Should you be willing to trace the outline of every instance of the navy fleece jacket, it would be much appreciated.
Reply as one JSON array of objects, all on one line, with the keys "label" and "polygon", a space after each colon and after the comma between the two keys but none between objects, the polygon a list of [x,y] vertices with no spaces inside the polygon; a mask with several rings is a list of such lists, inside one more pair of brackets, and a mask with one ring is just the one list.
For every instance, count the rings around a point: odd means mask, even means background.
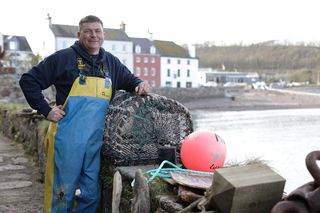
[{"label": "navy fleece jacket", "polygon": [[[90,55],[83,50],[78,40],[71,47],[56,52],[46,58],[28,72],[22,75],[19,83],[29,105],[34,109],[45,116],[50,112],[51,108],[43,96],[42,91],[48,88],[49,86],[54,85],[56,89],[56,105],[63,105],[71,89],[73,82],[79,75],[80,70],[78,68],[77,61],[77,57],[81,57],[84,63],[87,63],[91,68],[88,75],[93,76],[103,77],[99,71],[99,67],[103,64],[107,66],[109,77],[112,81],[112,92],[114,96],[116,90],[122,89],[128,91],[134,91],[135,88],[142,80],[132,74],[118,59],[110,53],[105,51],[103,48],[100,48],[99,54],[95,62]],[[106,63],[102,63],[104,59]]]}]

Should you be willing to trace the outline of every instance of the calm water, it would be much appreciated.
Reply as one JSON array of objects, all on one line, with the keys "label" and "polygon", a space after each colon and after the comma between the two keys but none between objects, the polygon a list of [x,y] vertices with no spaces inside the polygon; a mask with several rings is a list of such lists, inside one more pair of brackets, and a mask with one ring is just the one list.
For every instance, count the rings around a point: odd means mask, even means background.
[{"label": "calm water", "polygon": [[290,109],[286,110],[241,111],[227,111],[223,112],[198,110],[192,111],[195,130],[207,129],[213,131],[225,140],[227,151],[226,161],[235,161],[240,162],[246,159],[259,158],[266,161],[273,169],[286,179],[285,191],[290,192],[303,184],[313,180],[305,165],[305,157],[309,152],[320,149],[320,109]]}]

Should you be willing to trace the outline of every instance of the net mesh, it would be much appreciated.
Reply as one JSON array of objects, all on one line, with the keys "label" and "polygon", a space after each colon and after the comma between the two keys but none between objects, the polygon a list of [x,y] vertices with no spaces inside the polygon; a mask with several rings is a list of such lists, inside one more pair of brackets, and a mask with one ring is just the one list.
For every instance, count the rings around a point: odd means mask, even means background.
[{"label": "net mesh", "polygon": [[104,157],[111,163],[116,166],[121,166],[140,165],[158,163],[158,151],[160,146],[172,146],[176,147],[176,155],[179,162],[181,144],[182,140],[193,131],[193,125],[190,113],[187,108],[178,102],[160,95],[152,94],[144,96],[138,96],[122,91],[116,93],[115,97],[111,103],[105,122],[105,126],[103,152]]}]

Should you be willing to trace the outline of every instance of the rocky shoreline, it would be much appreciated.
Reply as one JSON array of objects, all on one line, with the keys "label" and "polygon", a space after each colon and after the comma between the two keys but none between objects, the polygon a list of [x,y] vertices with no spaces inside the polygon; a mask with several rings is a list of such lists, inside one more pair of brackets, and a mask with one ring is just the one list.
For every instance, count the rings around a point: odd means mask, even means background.
[{"label": "rocky shoreline", "polygon": [[256,110],[277,109],[302,108],[320,108],[320,93],[314,92],[305,92],[302,90],[298,91],[294,90],[259,90],[249,89],[244,91],[233,99],[225,97],[215,98],[205,98],[197,99],[193,101],[181,102],[182,104],[190,110],[199,110],[203,109],[207,110],[224,111]]}]

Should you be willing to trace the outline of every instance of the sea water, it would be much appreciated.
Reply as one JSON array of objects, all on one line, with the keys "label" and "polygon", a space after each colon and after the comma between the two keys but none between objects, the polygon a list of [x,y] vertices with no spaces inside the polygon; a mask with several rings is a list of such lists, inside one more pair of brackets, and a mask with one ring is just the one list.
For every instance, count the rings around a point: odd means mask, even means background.
[{"label": "sea water", "polygon": [[320,108],[313,109],[292,109],[270,110],[248,111],[223,111],[195,110],[191,112],[195,130],[211,130],[220,136],[226,142],[226,162],[242,162],[248,160],[257,158],[264,161],[286,180],[285,189],[287,193],[308,182],[313,180],[305,165],[305,158],[308,153],[315,150],[320,150]]}]

